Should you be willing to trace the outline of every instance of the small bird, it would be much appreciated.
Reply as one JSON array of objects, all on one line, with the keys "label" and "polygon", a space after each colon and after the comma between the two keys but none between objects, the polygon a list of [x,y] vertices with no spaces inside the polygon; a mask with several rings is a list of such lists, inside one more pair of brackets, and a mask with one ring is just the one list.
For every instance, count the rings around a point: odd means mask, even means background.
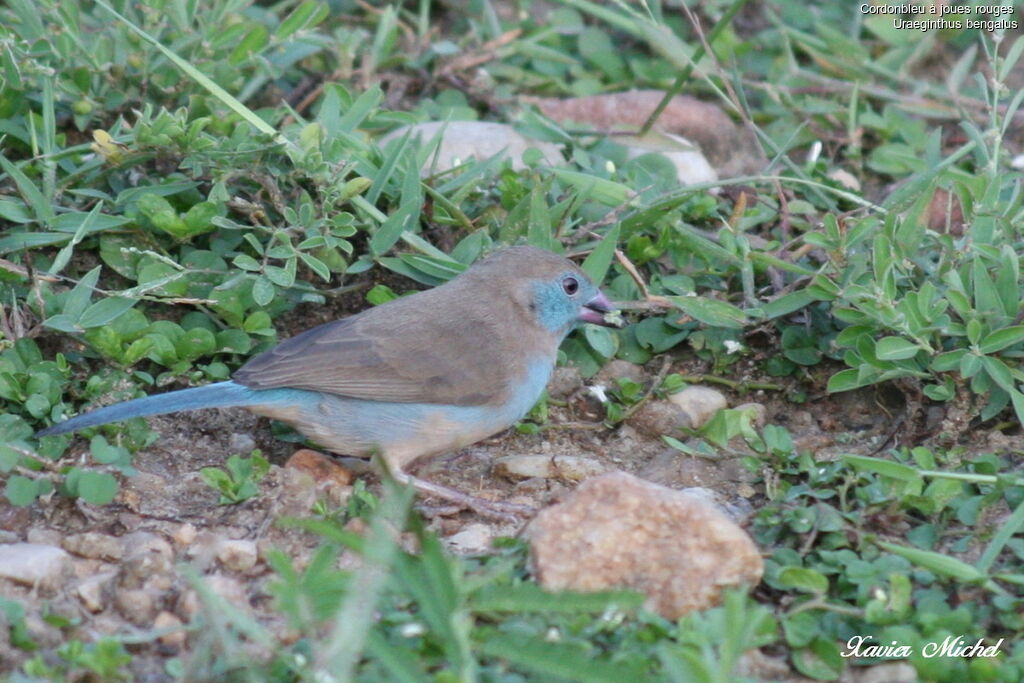
[{"label": "small bird", "polygon": [[490,503],[404,473],[405,468],[419,458],[457,450],[506,429],[526,415],[540,397],[554,369],[558,347],[569,332],[582,322],[617,327],[611,302],[579,267],[564,257],[536,247],[520,246],[499,250],[444,285],[395,300],[299,334],[252,358],[227,381],[140,398],[88,412],[40,431],[37,436],[53,435],[136,417],[218,407],[240,407],[289,424],[311,440],[337,454],[360,457],[378,454],[395,477],[423,491],[487,514]]}]

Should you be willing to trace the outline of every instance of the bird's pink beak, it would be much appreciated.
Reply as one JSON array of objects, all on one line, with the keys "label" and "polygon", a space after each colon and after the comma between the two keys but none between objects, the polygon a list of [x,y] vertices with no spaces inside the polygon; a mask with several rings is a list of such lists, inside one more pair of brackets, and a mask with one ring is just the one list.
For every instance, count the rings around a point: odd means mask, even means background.
[{"label": "bird's pink beak", "polygon": [[578,320],[584,322],[609,327],[622,327],[621,323],[609,319],[606,314],[617,312],[613,304],[602,292],[599,291],[594,297],[585,303],[578,316]]}]

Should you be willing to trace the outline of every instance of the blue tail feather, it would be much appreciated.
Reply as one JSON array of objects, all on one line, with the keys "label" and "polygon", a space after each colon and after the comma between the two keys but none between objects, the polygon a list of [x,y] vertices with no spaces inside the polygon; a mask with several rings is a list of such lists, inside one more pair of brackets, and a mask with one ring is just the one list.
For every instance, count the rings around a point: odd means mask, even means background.
[{"label": "blue tail feather", "polygon": [[87,427],[110,423],[138,417],[209,408],[254,405],[266,400],[258,397],[259,392],[232,381],[226,381],[209,385],[148,396],[101,408],[75,417],[40,431],[35,436],[43,436],[61,434]]}]

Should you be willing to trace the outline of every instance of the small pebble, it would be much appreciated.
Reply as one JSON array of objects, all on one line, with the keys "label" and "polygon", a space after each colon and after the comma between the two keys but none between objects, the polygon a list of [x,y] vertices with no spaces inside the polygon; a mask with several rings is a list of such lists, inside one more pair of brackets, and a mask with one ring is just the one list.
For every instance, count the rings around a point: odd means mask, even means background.
[{"label": "small pebble", "polygon": [[645,403],[628,419],[627,424],[640,434],[656,439],[663,435],[680,437],[680,429],[693,427],[693,422],[684,410],[677,405],[668,401],[650,400]]},{"label": "small pebble", "polygon": [[195,541],[197,534],[197,529],[192,523],[184,523],[174,532],[173,539],[174,543],[179,546],[189,546]]},{"label": "small pebble", "polygon": [[186,642],[187,635],[185,631],[182,627],[183,623],[179,617],[172,613],[167,611],[162,611],[154,618],[152,626],[154,630],[165,630],[172,629],[159,637],[160,643],[166,647],[172,648],[175,650],[179,650],[183,648]]},{"label": "small pebble", "polygon": [[767,422],[767,408],[763,404],[754,402],[748,402],[736,406],[734,410],[743,411],[750,411],[752,414],[752,421],[755,427],[759,429],[763,428]]},{"label": "small pebble", "polygon": [[247,455],[251,453],[256,447],[256,443],[254,439],[251,435],[244,433],[233,433],[230,438],[229,444],[229,448],[232,453]]},{"label": "small pebble", "polygon": [[153,595],[145,589],[125,589],[117,592],[114,597],[114,603],[119,612],[129,621],[138,626],[142,626],[151,623],[157,613],[157,604]]},{"label": "small pebble", "polygon": [[97,613],[103,611],[106,606],[106,591],[115,577],[115,572],[106,572],[84,578],[76,585],[75,592],[82,603],[90,612]]},{"label": "small pebble", "polygon": [[606,469],[600,462],[594,459],[574,456],[519,455],[502,457],[494,460],[493,471],[498,475],[514,481],[536,478],[549,479],[558,479],[566,481],[582,481],[590,477],[603,473]]},{"label": "small pebble", "polygon": [[78,556],[91,559],[101,559],[109,561],[115,561],[120,560],[124,553],[124,548],[119,538],[94,532],[85,532],[87,533],[74,534],[64,537],[62,543],[62,547],[69,552]]},{"label": "small pebble", "polygon": [[711,388],[697,385],[693,385],[677,393],[670,395],[668,400],[683,409],[689,418],[694,429],[698,429],[714,416],[718,411],[727,407],[728,403],[724,395],[720,392]]},{"label": "small pebble", "polygon": [[257,546],[255,542],[247,540],[225,540],[218,543],[217,556],[222,565],[230,570],[242,572],[253,568],[256,564],[258,557]]},{"label": "small pebble", "polygon": [[466,526],[457,533],[443,539],[445,546],[454,553],[461,554],[479,554],[487,552],[490,548],[493,532],[492,527],[481,523],[474,523]]}]

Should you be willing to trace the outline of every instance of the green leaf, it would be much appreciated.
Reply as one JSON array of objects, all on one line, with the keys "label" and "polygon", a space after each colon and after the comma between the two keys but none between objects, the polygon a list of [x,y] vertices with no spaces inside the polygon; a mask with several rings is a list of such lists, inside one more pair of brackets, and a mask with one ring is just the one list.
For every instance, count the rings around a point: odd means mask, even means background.
[{"label": "green leaf", "polygon": [[817,297],[813,296],[807,289],[802,289],[778,297],[757,308],[757,315],[766,320],[770,320],[787,315],[796,311],[804,308],[815,301]]},{"label": "green leaf", "polygon": [[804,592],[823,595],[828,592],[829,581],[824,575],[813,569],[791,566],[783,569],[780,573],[778,579],[781,584]]},{"label": "green leaf", "polygon": [[979,581],[985,579],[986,575],[973,566],[951,556],[936,552],[912,548],[878,540],[879,546],[937,574],[965,582]]},{"label": "green leaf", "polygon": [[26,203],[32,210],[36,220],[45,225],[49,225],[54,219],[54,213],[53,208],[48,200],[30,179],[15,165],[0,153],[0,165],[14,182]]},{"label": "green leaf", "polygon": [[100,274],[101,266],[96,266],[84,276],[66,297],[62,313],[67,316],[76,323],[88,306]]},{"label": "green leaf", "polygon": [[95,505],[106,505],[113,501],[117,493],[118,487],[116,478],[112,474],[83,470],[80,474],[77,481],[76,492],[79,497],[86,502]]},{"label": "green leaf", "polygon": [[875,345],[875,352],[877,357],[881,360],[902,360],[913,358],[922,348],[904,338],[891,336],[878,340]]},{"label": "green leaf", "polygon": [[32,504],[40,494],[41,492],[37,481],[21,475],[11,475],[7,480],[5,487],[5,495],[10,504],[19,507],[24,507]]},{"label": "green leaf", "polygon": [[77,322],[82,329],[87,329],[107,325],[138,303],[136,299],[117,297],[110,297],[96,302],[89,306],[83,313]]},{"label": "green leaf", "polygon": [[251,58],[252,55],[259,54],[269,42],[269,32],[267,28],[261,24],[257,24],[250,29],[242,40],[237,45],[229,57],[229,62],[236,65],[240,64]]},{"label": "green leaf", "polygon": [[591,612],[603,612],[609,609],[631,609],[638,608],[643,604],[644,596],[636,592],[618,591],[606,591],[590,593],[558,592],[548,592],[532,582],[511,585],[489,584],[470,596],[469,607],[476,613],[487,613],[502,612],[515,613],[530,612],[575,614]]},{"label": "green leaf", "polygon": [[275,33],[276,40],[281,41],[297,31],[314,27],[329,15],[329,9],[326,4],[311,0],[307,0],[296,7],[281,23]]},{"label": "green leaf", "polygon": [[669,298],[673,304],[690,316],[709,326],[736,329],[742,328],[749,321],[744,311],[733,305],[723,301],[696,296],[671,296]]},{"label": "green leaf", "polygon": [[1018,325],[1001,329],[993,332],[984,337],[980,342],[979,349],[983,354],[989,354],[997,352],[1021,342],[1024,341],[1024,326]]},{"label": "green leaf", "polygon": [[810,646],[793,653],[792,660],[798,671],[806,676],[820,680],[834,680],[838,678],[845,668],[845,662],[834,639],[822,636],[815,639]]},{"label": "green leaf", "polygon": [[613,260],[618,241],[621,226],[615,225],[607,232],[598,245],[583,262],[582,269],[595,284],[600,285],[605,278]]},{"label": "green leaf", "polygon": [[1012,373],[1010,369],[1004,362],[997,358],[985,356],[981,359],[986,372],[999,387],[1008,392],[1015,390]]},{"label": "green leaf", "polygon": [[872,472],[901,481],[910,482],[923,482],[922,476],[915,468],[899,463],[874,457],[853,455],[842,455],[844,461],[859,470]]},{"label": "green leaf", "polygon": [[479,645],[479,650],[485,655],[505,660],[538,676],[538,680],[564,679],[589,683],[623,683],[621,681],[644,680],[645,670],[637,666],[629,666],[623,663],[597,660],[584,646],[574,644],[546,642],[538,639],[530,639],[509,633],[485,641]]},{"label": "green leaf", "polygon": [[604,358],[609,359],[615,355],[619,345],[619,341],[617,335],[607,328],[593,325],[584,325],[584,335],[591,347]]},{"label": "green leaf", "polygon": [[614,207],[626,203],[635,193],[627,186],[620,183],[575,171],[571,171],[563,168],[554,168],[550,171],[560,180],[574,187],[583,196],[605,205]]},{"label": "green leaf", "polygon": [[938,355],[933,358],[931,364],[931,369],[936,372],[948,372],[959,368],[963,356],[967,353],[967,349],[958,349],[947,352]]},{"label": "green leaf", "polygon": [[275,293],[275,289],[273,283],[265,276],[260,276],[255,280],[252,291],[253,300],[260,306],[267,306],[273,300]]},{"label": "green leaf", "polygon": [[829,379],[826,390],[830,393],[835,393],[853,390],[872,383],[868,381],[864,381],[857,369],[848,369],[833,374]]}]

